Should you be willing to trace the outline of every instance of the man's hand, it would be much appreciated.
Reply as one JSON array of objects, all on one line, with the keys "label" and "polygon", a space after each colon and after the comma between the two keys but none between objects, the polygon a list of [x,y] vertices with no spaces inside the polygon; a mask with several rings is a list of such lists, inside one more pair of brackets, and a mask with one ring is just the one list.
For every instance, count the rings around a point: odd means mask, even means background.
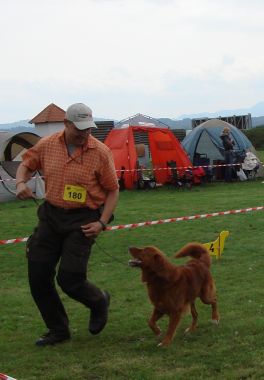
[{"label": "man's hand", "polygon": [[97,237],[103,230],[103,228],[102,224],[98,221],[90,223],[89,223],[85,225],[81,226],[81,228],[84,234],[87,238],[93,237]]},{"label": "man's hand", "polygon": [[24,200],[34,198],[34,196],[32,190],[23,182],[19,182],[21,183],[18,183],[16,191],[16,197],[21,200]]}]

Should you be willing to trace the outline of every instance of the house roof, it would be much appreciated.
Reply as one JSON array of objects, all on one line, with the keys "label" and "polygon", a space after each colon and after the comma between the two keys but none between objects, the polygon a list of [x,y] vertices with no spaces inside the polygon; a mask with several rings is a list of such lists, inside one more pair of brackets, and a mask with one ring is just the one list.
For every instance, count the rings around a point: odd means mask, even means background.
[{"label": "house roof", "polygon": [[46,123],[53,122],[63,122],[63,121],[65,117],[65,112],[64,110],[53,103],[51,103],[43,110],[31,120],[30,119],[29,123],[36,124]]}]

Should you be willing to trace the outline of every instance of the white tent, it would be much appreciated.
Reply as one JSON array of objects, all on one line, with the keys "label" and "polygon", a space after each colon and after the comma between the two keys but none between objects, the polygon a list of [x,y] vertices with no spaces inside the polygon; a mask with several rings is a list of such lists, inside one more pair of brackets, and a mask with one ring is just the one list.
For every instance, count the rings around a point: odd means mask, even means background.
[{"label": "white tent", "polygon": [[[33,133],[29,132],[12,133],[4,131],[5,132],[0,132],[0,202],[8,201],[14,199],[16,191],[15,186],[15,177],[17,168],[21,161],[21,157],[24,152],[31,147],[36,144],[41,137]],[[37,177],[29,181],[29,184],[35,194],[37,198],[43,198],[44,194],[44,184],[38,172],[33,177]]]}]

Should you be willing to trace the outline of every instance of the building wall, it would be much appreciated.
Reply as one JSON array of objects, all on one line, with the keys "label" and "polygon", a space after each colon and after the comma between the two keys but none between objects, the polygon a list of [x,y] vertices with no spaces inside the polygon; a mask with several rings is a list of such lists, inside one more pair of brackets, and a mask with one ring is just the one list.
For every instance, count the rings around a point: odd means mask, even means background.
[{"label": "building wall", "polygon": [[64,129],[64,123],[62,122],[57,122],[53,123],[46,123],[36,124],[35,126],[36,132],[39,136],[43,137],[44,136],[50,135],[56,132],[60,131]]}]

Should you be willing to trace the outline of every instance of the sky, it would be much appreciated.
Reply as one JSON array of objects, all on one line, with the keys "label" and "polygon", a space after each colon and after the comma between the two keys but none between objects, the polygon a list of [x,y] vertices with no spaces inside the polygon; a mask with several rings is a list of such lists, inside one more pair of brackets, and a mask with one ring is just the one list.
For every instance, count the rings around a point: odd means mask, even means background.
[{"label": "sky", "polygon": [[0,0],[0,39],[1,43],[0,68],[0,124],[33,118],[49,104],[54,103],[64,109],[74,102],[83,102],[92,108],[94,117],[121,120],[139,113],[157,118],[162,117],[178,118],[180,115],[230,109],[246,108],[264,100],[264,59],[263,46],[264,24],[264,0],[258,0],[44,0]]}]

